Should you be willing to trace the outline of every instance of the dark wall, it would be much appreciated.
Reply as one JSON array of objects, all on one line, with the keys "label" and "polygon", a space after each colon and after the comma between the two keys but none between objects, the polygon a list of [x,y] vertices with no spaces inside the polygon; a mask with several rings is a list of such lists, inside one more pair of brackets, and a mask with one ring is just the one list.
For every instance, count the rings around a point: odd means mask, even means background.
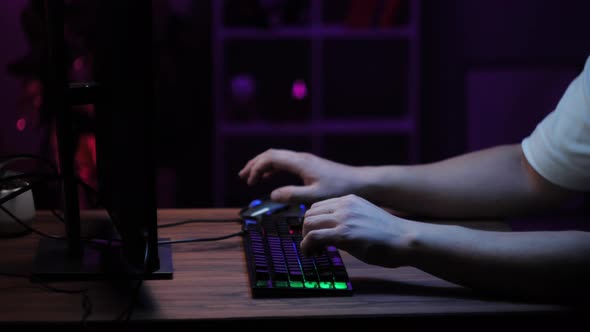
[{"label": "dark wall", "polygon": [[38,152],[34,143],[38,137],[33,133],[29,131],[23,132],[19,132],[16,127],[16,122],[20,115],[16,111],[18,98],[21,94],[21,81],[7,73],[6,66],[25,53],[28,47],[20,21],[20,14],[27,3],[27,0],[16,0],[14,1],[4,1],[0,2],[0,100],[0,154],[22,152],[30,152],[34,153]]},{"label": "dark wall", "polygon": [[[208,206],[212,205],[211,180],[212,113],[211,108],[211,52],[210,1],[170,1],[154,0],[154,50],[156,86],[157,132],[156,154],[158,171],[159,203],[163,207]],[[50,154],[49,142],[43,139],[48,123],[41,123],[39,112],[28,108],[32,102],[28,100],[25,115],[20,104],[26,92],[22,83],[37,79],[39,75],[38,60],[32,40],[25,34],[24,29],[31,29],[43,36],[42,12],[32,5],[41,5],[39,0],[16,0],[0,2],[0,114],[0,155],[19,153]],[[95,12],[86,15],[74,14],[70,22],[91,21]],[[25,129],[18,130],[16,124],[22,116],[28,121]],[[76,3],[91,6],[92,1],[83,0]],[[75,29],[83,24],[72,24]],[[43,204],[41,198],[38,203]]]},{"label": "dark wall", "polygon": [[[585,60],[590,54],[590,42],[587,25],[590,1],[484,0],[478,1],[460,0],[423,2],[423,127],[423,162],[435,161],[466,152],[496,145],[518,143],[532,131],[537,123],[548,113],[552,111],[570,82],[582,70]],[[563,208],[551,213],[512,220],[514,230],[553,229],[567,227],[587,228],[585,221],[590,210],[590,199],[587,195],[575,199]]]},{"label": "dark wall", "polygon": [[[570,80],[581,68],[590,51],[587,25],[590,2],[583,0],[558,1],[462,0],[422,1],[422,159],[425,163],[497,143],[516,143],[532,130],[536,122],[552,109]],[[211,1],[194,1],[169,1],[175,6],[184,4],[183,8],[164,8],[156,18],[160,35],[156,35],[158,58],[158,104],[160,183],[163,206],[211,206],[213,197],[211,181],[212,168],[213,126],[211,51]],[[38,152],[39,135],[32,131],[19,132],[15,129],[17,96],[21,93],[20,79],[7,75],[5,65],[27,52],[27,44],[19,21],[22,8],[30,1],[20,0],[0,3],[0,46],[0,153]],[[242,165],[228,165],[238,169]]]},{"label": "dark wall", "polygon": [[[506,112],[523,112],[531,116],[519,116],[518,120],[525,124],[520,132],[515,124],[509,137],[521,137],[529,131],[531,121],[535,122],[552,109],[569,81],[581,69],[586,58],[590,53],[590,42],[587,25],[590,1],[486,0],[476,1],[462,0],[423,1],[423,151],[424,161],[431,161],[455,155],[469,150],[469,114],[489,112],[476,116],[494,120],[494,114],[489,114],[490,110],[469,109],[469,98],[482,99],[477,96],[470,96],[470,84],[476,84],[476,91],[480,91],[488,86],[488,92],[480,103],[505,97],[507,86],[511,91],[527,90],[529,99],[503,105]],[[529,83],[536,81],[532,77],[556,77],[556,82],[548,81],[546,85],[538,86],[533,90]],[[486,125],[498,128],[498,139],[487,140],[487,145],[493,142],[502,142],[502,131],[506,130],[502,123],[490,122]],[[471,75],[482,72],[494,75],[499,72],[505,74],[499,79],[490,79],[489,75]],[[552,95],[541,102],[535,99],[542,95],[534,91]],[[515,82],[512,73],[522,79]],[[529,109],[521,109],[530,104]]]},{"label": "dark wall", "polygon": [[211,76],[211,37],[210,1],[179,1],[189,5],[182,8],[168,9],[169,15],[163,16],[156,24],[161,34],[156,36],[157,55],[156,72],[158,111],[158,153],[160,172],[159,184],[162,189],[160,202],[162,206],[179,207],[212,206],[211,181],[212,130],[213,126]]}]

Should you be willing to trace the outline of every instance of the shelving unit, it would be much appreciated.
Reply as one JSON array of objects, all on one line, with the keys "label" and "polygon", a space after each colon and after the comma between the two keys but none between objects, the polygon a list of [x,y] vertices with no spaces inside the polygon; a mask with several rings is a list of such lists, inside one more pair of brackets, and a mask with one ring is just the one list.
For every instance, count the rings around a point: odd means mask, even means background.
[{"label": "shelving unit", "polygon": [[[295,180],[287,177],[249,189],[237,179],[237,173],[247,160],[269,148],[285,148],[306,151],[331,159],[347,163],[413,163],[419,161],[419,150],[420,0],[405,0],[407,14],[403,24],[387,27],[349,27],[330,17],[331,6],[344,6],[348,1],[309,0],[308,21],[302,24],[268,28],[255,26],[226,24],[225,8],[229,1],[216,0],[212,2],[213,18],[213,76],[215,135],[213,167],[214,202],[216,206],[233,206],[247,203],[250,198],[266,194],[276,186]],[[229,86],[232,78],[244,72],[250,72],[262,85],[257,87],[255,115],[233,109]],[[297,79],[305,82],[308,93],[306,100],[296,101],[290,97],[288,83]],[[364,147],[360,144],[372,144]]]}]

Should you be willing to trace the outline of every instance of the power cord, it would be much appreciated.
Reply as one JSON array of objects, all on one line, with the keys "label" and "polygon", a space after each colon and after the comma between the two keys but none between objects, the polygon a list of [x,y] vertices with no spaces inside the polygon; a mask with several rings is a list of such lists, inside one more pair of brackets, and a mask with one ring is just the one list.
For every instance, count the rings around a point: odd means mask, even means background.
[{"label": "power cord", "polygon": [[[26,224],[10,211],[3,206],[3,204],[16,197],[41,184],[60,179],[60,177],[55,175],[47,175],[46,178],[37,181],[19,188],[19,189],[1,198],[0,199],[0,209],[16,222],[26,229],[29,233],[34,233],[43,237],[58,240],[67,240],[66,237],[51,235],[38,230]],[[117,239],[101,239],[89,237],[81,237],[81,240],[90,244],[110,247],[113,241],[117,242]],[[65,220],[54,209],[49,210],[53,213],[56,218],[65,223]],[[1,178],[0,182],[10,178],[16,178],[26,175],[24,174]],[[111,215],[107,208],[107,212],[111,217]]]},{"label": "power cord", "polygon": [[[134,310],[136,305],[140,289],[143,283],[143,279],[139,279],[136,286],[134,288],[132,296],[129,304],[126,309],[117,316],[116,320],[123,320],[123,316],[125,321],[129,321]],[[144,268],[147,264],[149,255],[149,247],[146,240],[145,252],[144,257]]]},{"label": "power cord", "polygon": [[[10,211],[4,207],[5,206],[0,205],[0,209],[15,221],[25,228],[28,232],[34,233],[43,237],[52,239],[66,241],[67,237],[53,235],[45,233],[28,225]],[[103,239],[95,238],[81,237],[81,240],[86,243],[101,246],[108,247],[108,248],[112,247],[112,242],[118,242],[121,240],[115,239]],[[60,216],[55,212],[55,216],[62,220]]]},{"label": "power cord", "polygon": [[194,223],[206,223],[227,222],[239,222],[242,220],[240,219],[231,219],[223,220],[203,219],[188,219],[190,220],[186,220],[175,222],[170,222],[158,225],[158,228],[165,228],[174,227],[187,224]]},{"label": "power cord", "polygon": [[11,218],[22,226],[28,231],[39,235],[43,237],[49,238],[57,240],[66,240],[66,238],[64,237],[47,234],[32,227],[31,227],[25,223],[21,220],[9,210],[4,207],[5,206],[0,205],[0,209]]},{"label": "power cord", "polygon": [[136,306],[138,297],[140,290],[140,289],[143,284],[143,279],[138,279],[137,284],[134,288],[133,292],[132,297],[128,306],[128,307],[117,316],[116,320],[120,321],[121,320],[129,321],[130,320]]},{"label": "power cord", "polygon": [[82,323],[85,327],[88,317],[92,314],[93,306],[90,296],[88,294],[89,288],[74,289],[70,289],[58,288],[50,285],[38,279],[31,275],[14,273],[0,271],[0,276],[15,278],[22,278],[31,280],[35,280],[40,287],[49,291],[57,293],[67,294],[71,294],[73,295],[78,294],[82,294],[82,307],[83,311],[81,319]]},{"label": "power cord", "polygon": [[65,224],[66,222],[63,216],[60,214],[54,209],[50,209],[50,212],[60,221]]},{"label": "power cord", "polygon": [[55,174],[59,174],[58,168],[54,163],[47,159],[43,157],[37,155],[29,154],[16,154],[12,155],[0,156],[0,160],[4,160],[0,165],[0,179],[5,172],[5,168],[10,164],[17,161],[22,160],[26,160],[28,159],[40,161],[47,165],[53,170]]},{"label": "power cord", "polygon": [[198,242],[206,242],[222,240],[238,236],[241,236],[245,234],[245,230],[244,232],[243,230],[238,232],[227,235],[215,237],[205,238],[194,238],[175,240],[159,241],[158,243],[159,245],[168,244],[177,244],[181,243]]},{"label": "power cord", "polygon": [[0,174],[0,184],[9,183],[12,181],[17,180],[26,179],[32,177],[38,177],[40,176],[45,177],[49,177],[56,176],[56,174],[43,173],[33,172],[29,172],[27,173],[23,173],[12,175],[2,177]]},{"label": "power cord", "polygon": [[2,205],[12,199],[18,196],[27,191],[32,189],[40,184],[44,184],[53,180],[55,180],[59,179],[59,176],[51,176],[51,175],[46,178],[31,183],[21,187],[13,192],[12,192],[1,198],[0,199],[0,205]]},{"label": "power cord", "polygon": [[[33,155],[22,154],[18,155],[0,157],[0,160],[7,159],[6,161],[0,164],[0,184],[17,179],[42,176],[47,179],[41,181],[37,181],[22,187],[0,199],[0,209],[29,231],[48,238],[60,240],[67,240],[67,238],[44,233],[27,225],[2,205],[11,199],[20,195],[41,183],[45,183],[51,180],[60,178],[57,167],[52,163],[44,158]],[[50,174],[28,173],[10,176],[1,178],[5,171],[5,167],[10,163],[22,159],[33,159],[42,161],[49,165],[55,172],[55,175]],[[92,304],[90,298],[87,293],[88,289],[73,290],[59,289],[39,281],[40,285],[45,288],[56,292],[72,294],[82,294],[82,305],[84,312],[82,319],[84,325],[92,310]],[[206,242],[222,240],[242,235],[246,232],[242,230],[241,231],[227,235],[217,237],[205,238],[193,238],[176,240],[158,241],[158,245],[197,242]],[[117,320],[122,320],[124,316],[126,321],[129,321],[134,310],[139,292],[144,280],[140,279],[137,285],[134,289],[133,295],[129,305],[117,318]],[[192,223],[219,222],[238,222],[242,220],[238,219],[222,220],[200,219],[185,220],[158,225],[158,228],[167,228]],[[77,183],[82,186],[85,191],[90,192],[97,196],[97,204],[101,204],[100,196],[97,190],[76,176]],[[0,276],[6,276],[32,278],[30,276],[13,274],[0,272]],[[93,239],[83,238],[83,240],[88,241],[93,244],[105,245],[97,241],[101,239]],[[52,209],[51,212],[60,221],[65,222],[64,218]],[[146,252],[144,258],[144,267],[149,256],[149,246],[146,245]],[[111,220],[113,220],[110,209],[102,204]],[[107,241],[110,248],[112,241],[118,241],[114,239],[105,240],[101,241]]]},{"label": "power cord", "polygon": [[[0,209],[29,231],[48,238],[59,240],[67,240],[67,238],[44,233],[27,225],[11,212],[2,206],[7,201],[31,189],[41,183],[49,181],[48,179],[44,181],[38,181],[28,185],[24,186],[12,193],[11,193],[0,199]],[[159,244],[171,244],[195,242],[199,242],[216,241],[242,235],[243,231],[223,236],[208,238],[193,238],[177,240],[164,241],[160,241]],[[172,227],[191,223],[206,222],[214,222],[214,220],[206,219],[192,219],[160,225],[158,226],[161,228]],[[82,238],[82,240],[88,241],[94,244],[102,245],[102,243],[96,241],[100,240],[100,239]],[[235,219],[233,220],[223,220],[223,222],[236,222],[239,220]],[[58,219],[63,220],[63,218],[53,211],[54,214]],[[92,187],[86,184],[81,180],[79,180],[80,183],[84,183],[89,188],[96,192]],[[104,208],[111,217],[112,221],[112,216],[108,208]],[[109,246],[114,239],[107,240],[102,239],[104,241],[109,241]]]}]

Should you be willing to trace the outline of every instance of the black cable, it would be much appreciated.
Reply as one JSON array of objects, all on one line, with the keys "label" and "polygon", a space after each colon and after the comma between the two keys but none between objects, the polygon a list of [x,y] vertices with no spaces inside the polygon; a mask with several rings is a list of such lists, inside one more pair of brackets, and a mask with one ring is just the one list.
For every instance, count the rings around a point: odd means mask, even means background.
[{"label": "black cable", "polygon": [[[156,227],[160,228],[165,228],[178,226],[186,224],[195,223],[231,222],[241,222],[242,220],[238,218],[234,219],[221,220],[211,219],[194,219],[184,220],[176,222],[172,222],[161,224]],[[81,179],[77,178],[78,183],[86,190],[92,192],[94,195],[99,196],[99,192],[94,188],[85,182]],[[100,198],[98,203],[103,206],[109,215],[111,214],[108,208],[104,207],[104,203],[100,203]]]},{"label": "black cable", "polygon": [[41,280],[30,275],[17,273],[5,272],[0,271],[0,276],[18,278],[22,278],[36,281],[38,285],[42,288],[56,293],[69,294],[75,295],[76,294],[82,294],[82,307],[83,311],[81,320],[84,325],[87,319],[92,313],[93,305],[90,297],[88,294],[89,288],[73,289],[68,289],[58,288],[50,285]]},{"label": "black cable", "polygon": [[64,237],[47,234],[43,232],[31,227],[25,223],[16,216],[10,211],[4,207],[5,206],[0,205],[0,209],[15,221],[25,228],[28,231],[39,235],[44,237],[53,239],[58,240],[67,240]]},{"label": "black cable", "polygon": [[[43,232],[31,227],[25,223],[2,205],[12,199],[26,192],[36,186],[42,183],[49,182],[49,180],[58,179],[61,177],[52,176],[48,176],[48,178],[43,180],[37,181],[31,184],[24,186],[13,192],[1,198],[0,199],[0,209],[27,230],[40,236],[57,240],[67,240],[67,238],[65,237],[47,234]],[[115,239],[103,240],[105,239],[88,238],[82,237],[81,240],[91,244],[104,246],[111,247],[112,241],[119,241]],[[59,219],[65,223],[65,220],[53,210],[51,210],[54,215]],[[108,241],[107,245],[96,241]],[[107,212],[112,219],[111,213],[107,208]]]},{"label": "black cable", "polygon": [[140,290],[140,289],[143,284],[143,279],[139,279],[137,284],[133,291],[133,295],[131,301],[130,299],[130,304],[128,308],[118,317],[118,321],[123,319],[123,314],[125,317],[125,321],[129,321],[135,309],[137,300]]},{"label": "black cable", "polygon": [[[143,283],[143,279],[140,279],[137,284],[134,288],[132,297],[128,306],[128,307],[117,316],[116,320],[122,320],[125,315],[125,321],[129,321],[134,310],[136,304],[139,291]],[[149,255],[149,246],[146,241],[146,244],[144,258],[144,267],[146,266],[148,261]]]},{"label": "black cable", "polygon": [[94,188],[90,185],[85,182],[80,178],[76,177],[77,182],[88,195],[89,191],[92,194],[96,197],[96,201],[94,203],[93,201],[93,206],[97,207],[98,206],[102,206],[109,215],[110,217],[111,215],[110,210],[103,201],[97,189]]},{"label": "black cable", "polygon": [[[20,188],[20,189],[5,196],[0,199],[0,208],[12,218],[28,230],[42,236],[54,239],[65,240],[68,238],[46,234],[30,227],[9,211],[2,206],[7,201],[31,189],[40,183],[47,181],[39,181]],[[236,233],[224,236],[209,238],[197,238],[168,241],[162,241],[158,244],[173,244],[178,243],[201,242],[221,240],[241,235],[244,234],[241,232]],[[187,220],[160,225],[157,227],[162,228],[177,226],[190,223],[207,222],[220,222],[219,220],[197,219],[193,219],[191,220]],[[85,188],[98,195],[98,192],[79,178],[77,178],[78,182]],[[223,220],[223,222],[240,222],[238,218],[233,220]],[[112,215],[109,209],[105,207],[107,213],[112,221]],[[59,215],[52,211],[58,219],[63,220]],[[101,243],[92,242],[99,245]],[[88,241],[93,239],[84,239]]]},{"label": "black cable", "polygon": [[0,160],[6,160],[0,164],[0,178],[3,173],[6,166],[13,162],[20,160],[26,159],[30,159],[34,160],[41,161],[47,165],[53,170],[55,174],[59,174],[59,170],[55,164],[49,160],[43,157],[37,155],[29,154],[16,154],[12,155],[0,156]]},{"label": "black cable", "polygon": [[17,190],[8,194],[0,199],[0,205],[2,205],[12,199],[27,191],[32,189],[40,184],[42,184],[50,181],[51,180],[59,179],[59,177],[55,176],[50,176],[46,179],[45,179],[38,181],[33,182],[27,185],[21,187]]},{"label": "black cable", "polygon": [[30,177],[40,177],[38,176],[47,177],[51,177],[56,176],[55,174],[51,174],[35,172],[30,172],[26,173],[21,173],[19,174],[2,177],[0,175],[0,184],[2,184],[15,180],[26,179]]},{"label": "black cable", "polygon": [[[164,241],[159,241],[158,244],[174,244],[178,243],[199,242],[216,241],[242,235],[244,233],[242,232],[232,234],[218,237],[208,238],[196,238],[176,240]],[[241,222],[241,219],[234,219],[224,220],[202,219],[195,219],[185,220],[177,222],[172,222],[163,224],[156,226],[159,228],[166,228],[178,226],[191,223],[223,222]],[[85,188],[93,193],[98,196],[98,191],[80,179],[77,181]],[[108,208],[105,207],[105,209],[111,218],[112,221],[112,216]]]},{"label": "black cable", "polygon": [[4,272],[0,271],[0,276],[8,277],[21,278],[30,278],[30,276],[23,274],[14,273],[8,272]]},{"label": "black cable", "polygon": [[65,224],[66,222],[63,216],[58,213],[55,209],[50,209],[50,212],[60,221]]},{"label": "black cable", "polygon": [[[68,238],[46,234],[33,228],[28,226],[8,210],[1,205],[15,197],[31,189],[40,183],[48,182],[49,179],[59,179],[57,168],[48,161],[41,157],[30,155],[22,155],[18,157],[11,157],[10,162],[20,159],[28,158],[41,160],[46,162],[51,165],[56,172],[56,176],[42,174],[47,177],[47,180],[36,182],[22,187],[16,191],[0,199],[0,208],[9,216],[28,230],[39,235],[49,238],[61,240],[65,240]],[[85,323],[86,319],[90,316],[92,309],[92,304],[87,294],[88,289],[80,290],[67,290],[55,288],[44,283],[40,283],[41,286],[53,291],[73,294],[74,293],[83,293],[82,306],[84,309],[84,314],[81,321]],[[197,238],[163,241],[159,241],[158,245],[197,242],[202,242],[217,241],[243,235],[244,231],[223,236],[208,238]],[[159,228],[164,228],[177,226],[191,223],[218,222],[240,222],[240,219],[226,220],[196,219],[192,219],[158,225]],[[116,318],[120,321],[124,316],[127,321],[131,318],[143,279],[140,279],[134,291],[129,307]],[[98,204],[102,204],[112,220],[112,215],[109,209],[101,203],[100,195],[97,190],[76,176],[77,182],[82,186],[84,190],[89,191],[96,195],[98,199]],[[1,183],[5,181],[33,176],[39,176],[39,174],[28,173],[3,178]],[[64,218],[58,214],[55,210],[51,210],[55,217],[64,222]],[[147,264],[148,252],[149,248],[147,245],[144,265]],[[7,163],[7,162],[0,164],[0,174]],[[94,244],[101,244],[94,241],[101,239],[83,239],[84,240],[89,240]],[[117,239],[103,240],[108,242],[108,246]],[[8,276],[18,276],[16,274]],[[20,277],[27,277],[23,275]]]},{"label": "black cable", "polygon": [[186,220],[175,222],[170,222],[158,225],[158,228],[165,228],[178,226],[186,224],[195,223],[202,223],[229,222],[241,222],[241,219],[230,219],[224,220],[202,219],[188,219],[190,220]]},{"label": "black cable", "polygon": [[159,241],[158,243],[159,245],[168,244],[188,243],[191,242],[206,242],[222,240],[238,236],[241,236],[246,233],[244,231],[241,231],[227,235],[217,237],[205,238],[197,238],[185,239],[175,240]]},{"label": "black cable", "polygon": [[[0,199],[0,208],[9,216],[28,230],[41,236],[58,240],[67,240],[67,238],[63,237],[46,234],[27,225],[8,210],[1,205],[8,201],[31,189],[35,186],[45,181],[39,181],[20,188],[20,189],[5,196]],[[241,235],[245,232],[241,231],[233,234],[218,237],[208,238],[194,238],[177,240],[161,241],[157,244],[170,244],[196,242],[205,242],[221,240]],[[161,225],[159,227],[171,227],[188,223],[203,222],[219,222],[219,221],[200,219],[196,219],[192,220],[188,220]],[[103,244],[94,241],[100,240],[102,239],[96,239],[82,238],[82,240],[89,241],[94,244],[101,245]],[[109,209],[105,208],[105,209],[111,218],[112,221],[112,216]],[[86,184],[81,180],[78,181],[84,184],[96,192],[92,187]],[[227,220],[227,222],[237,222],[238,219],[234,220]],[[108,246],[110,246],[110,243],[116,239],[110,239]]]},{"label": "black cable", "polygon": [[[10,217],[16,222],[18,223],[30,232],[34,233],[43,237],[50,238],[56,240],[63,240],[63,241],[67,240],[67,237],[52,235],[43,232],[31,227],[25,223],[7,209],[0,204],[0,209]],[[89,244],[96,245],[109,248],[112,247],[112,241],[118,242],[120,240],[111,238],[107,240],[106,239],[94,238],[82,237],[81,240]],[[105,244],[100,241],[108,242]]]}]

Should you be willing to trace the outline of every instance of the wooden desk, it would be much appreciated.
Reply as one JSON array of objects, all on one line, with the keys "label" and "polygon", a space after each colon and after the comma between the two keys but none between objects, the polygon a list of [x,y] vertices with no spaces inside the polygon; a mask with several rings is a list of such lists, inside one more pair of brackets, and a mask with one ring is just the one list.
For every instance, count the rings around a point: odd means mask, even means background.
[{"label": "wooden desk", "polygon": [[[549,320],[562,323],[571,319],[584,317],[584,313],[562,305],[550,304],[520,303],[480,297],[469,290],[444,281],[413,268],[386,269],[365,264],[343,252],[343,257],[355,290],[353,297],[319,298],[251,299],[241,239],[233,238],[215,242],[175,244],[173,250],[174,280],[146,281],[141,288],[138,303],[132,317],[133,324],[154,326],[169,324],[176,327],[212,324],[216,326],[236,324],[241,327],[262,324],[276,324],[279,317],[282,323],[307,319],[333,319],[332,324],[348,324],[351,319],[391,320],[398,324],[407,323],[415,327],[434,322],[435,324],[452,322],[455,330],[462,325],[467,328],[476,322],[478,326],[491,326],[505,318],[525,323],[529,327],[535,324],[546,327]],[[21,323],[67,323],[75,327],[82,317],[81,296],[56,293],[45,290],[25,279],[0,276],[0,327]],[[89,287],[93,310],[89,320],[90,327],[110,324],[129,303],[130,289],[103,282],[82,283],[55,283],[51,285],[66,288]],[[13,239],[0,239],[0,272],[29,273],[39,237],[35,234]],[[160,236],[175,239],[191,237],[211,237],[237,232],[241,226],[236,222],[208,222],[160,229]],[[161,223],[190,219],[228,220],[237,218],[237,209],[200,209],[196,210],[161,210],[159,218]],[[57,231],[62,227],[50,213],[39,212],[34,226],[41,229]],[[83,221],[89,225],[104,214],[97,211],[88,211],[83,214]]]}]

